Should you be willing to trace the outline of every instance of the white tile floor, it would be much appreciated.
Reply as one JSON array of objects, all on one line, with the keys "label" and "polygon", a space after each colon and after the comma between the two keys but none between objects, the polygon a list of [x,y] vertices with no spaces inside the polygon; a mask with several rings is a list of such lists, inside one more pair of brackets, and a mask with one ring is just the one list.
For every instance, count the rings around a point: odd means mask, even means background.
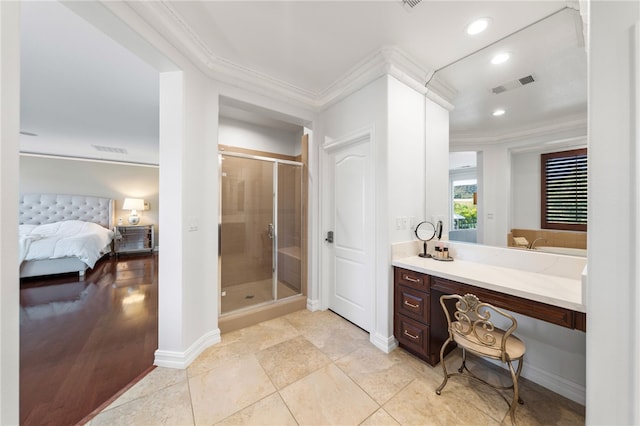
[{"label": "white tile floor", "polygon": [[[92,420],[89,425],[415,425],[489,425],[510,424],[505,401],[492,390],[484,385],[461,378],[452,378],[439,397],[434,391],[441,381],[442,373],[440,366],[432,368],[399,348],[387,355],[371,345],[365,332],[329,311],[319,312],[300,311],[283,317],[223,335],[221,343],[208,349],[186,370],[157,368],[135,385]],[[521,378],[521,395],[526,403],[517,407],[516,422],[523,425],[584,425],[584,407]],[[482,362],[470,362],[477,368],[485,368],[485,375],[501,381],[507,376],[503,371]],[[457,367],[459,356],[455,350],[447,360]]]}]

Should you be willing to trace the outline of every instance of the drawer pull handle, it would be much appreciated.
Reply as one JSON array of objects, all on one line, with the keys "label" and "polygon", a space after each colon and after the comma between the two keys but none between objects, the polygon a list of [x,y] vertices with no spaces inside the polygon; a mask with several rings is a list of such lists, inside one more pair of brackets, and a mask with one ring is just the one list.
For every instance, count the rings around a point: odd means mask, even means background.
[{"label": "drawer pull handle", "polygon": [[411,282],[418,283],[422,280],[414,278],[413,278],[405,274],[404,279]]},{"label": "drawer pull handle", "polygon": [[412,308],[419,308],[419,305],[416,304],[416,305],[409,303],[406,299],[404,302],[404,305],[408,306]]},{"label": "drawer pull handle", "polygon": [[406,330],[404,330],[403,333],[406,336],[414,340],[419,340],[418,336],[415,336],[410,333]]}]

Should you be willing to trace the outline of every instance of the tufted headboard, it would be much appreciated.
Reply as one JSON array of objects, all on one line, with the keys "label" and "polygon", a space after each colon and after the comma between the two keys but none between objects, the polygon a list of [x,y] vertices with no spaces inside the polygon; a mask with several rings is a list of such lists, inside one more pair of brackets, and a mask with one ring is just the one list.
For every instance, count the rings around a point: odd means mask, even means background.
[{"label": "tufted headboard", "polygon": [[37,225],[69,220],[79,220],[96,223],[108,229],[112,229],[114,225],[114,208],[113,199],[90,196],[55,194],[21,194],[19,201],[19,224],[30,224]]}]

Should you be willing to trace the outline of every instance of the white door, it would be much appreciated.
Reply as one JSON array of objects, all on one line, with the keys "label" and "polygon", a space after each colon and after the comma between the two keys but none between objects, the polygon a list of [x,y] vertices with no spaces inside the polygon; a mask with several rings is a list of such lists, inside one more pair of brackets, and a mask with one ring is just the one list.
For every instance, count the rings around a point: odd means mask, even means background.
[{"label": "white door", "polygon": [[371,329],[371,313],[373,296],[375,289],[373,274],[373,217],[371,161],[369,137],[364,140],[360,139],[358,143],[344,143],[327,152],[328,186],[325,199],[329,205],[327,211],[327,231],[333,231],[333,242],[325,241],[328,251],[327,274],[329,295],[328,300],[329,308],[367,331]]}]

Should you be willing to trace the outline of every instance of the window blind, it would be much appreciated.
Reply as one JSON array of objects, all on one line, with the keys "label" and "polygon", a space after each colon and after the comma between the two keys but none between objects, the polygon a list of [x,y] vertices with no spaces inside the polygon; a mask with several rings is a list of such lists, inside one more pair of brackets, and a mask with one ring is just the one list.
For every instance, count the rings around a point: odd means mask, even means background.
[{"label": "window blind", "polygon": [[587,149],[572,150],[541,155],[542,185],[542,210],[541,215],[542,221],[541,228],[546,229],[555,229],[583,231],[587,231]]}]

